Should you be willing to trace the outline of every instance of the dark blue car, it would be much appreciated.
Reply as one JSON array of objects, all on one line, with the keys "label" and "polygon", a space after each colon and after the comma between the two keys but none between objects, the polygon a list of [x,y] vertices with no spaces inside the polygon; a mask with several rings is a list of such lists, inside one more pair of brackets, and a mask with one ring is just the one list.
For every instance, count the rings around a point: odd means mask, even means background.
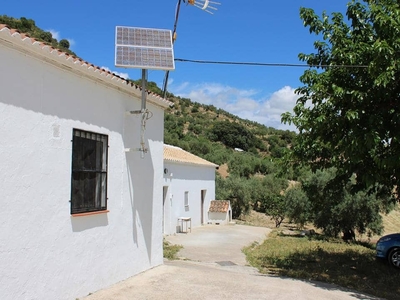
[{"label": "dark blue car", "polygon": [[400,269],[400,233],[394,233],[396,234],[391,234],[381,237],[378,241],[376,245],[376,257],[378,258],[388,260],[389,264],[395,267]]}]

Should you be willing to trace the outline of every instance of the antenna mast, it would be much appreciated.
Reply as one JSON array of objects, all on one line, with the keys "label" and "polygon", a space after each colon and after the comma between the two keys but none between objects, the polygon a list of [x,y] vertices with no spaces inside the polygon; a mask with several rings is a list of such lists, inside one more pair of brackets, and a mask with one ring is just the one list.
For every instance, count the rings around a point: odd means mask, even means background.
[{"label": "antenna mast", "polygon": [[[189,4],[205,11],[211,14],[213,14],[214,13],[210,10],[217,10],[217,8],[210,5],[220,5],[221,3],[213,1],[205,0],[183,0],[183,2]],[[181,4],[182,0],[178,0],[175,18],[173,33],[173,38],[172,43],[174,43],[177,37],[176,31],[179,17],[180,9]],[[164,99],[166,96],[168,82],[169,74],[169,70],[167,70],[165,76],[163,84],[163,93],[162,95]]]}]

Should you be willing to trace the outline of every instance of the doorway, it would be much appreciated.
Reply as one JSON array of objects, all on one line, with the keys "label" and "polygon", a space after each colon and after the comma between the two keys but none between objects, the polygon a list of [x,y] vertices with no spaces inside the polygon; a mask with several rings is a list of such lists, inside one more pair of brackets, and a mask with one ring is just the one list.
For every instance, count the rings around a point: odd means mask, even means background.
[{"label": "doorway", "polygon": [[200,214],[201,214],[200,217],[200,224],[203,225],[204,223],[204,206],[205,200],[206,190],[201,190],[201,197]]},{"label": "doorway", "polygon": [[166,227],[166,223],[168,226],[167,210],[168,204],[166,207],[166,203],[168,188],[168,186],[163,186],[163,215],[162,226],[162,230],[163,234],[166,234],[167,232]]}]

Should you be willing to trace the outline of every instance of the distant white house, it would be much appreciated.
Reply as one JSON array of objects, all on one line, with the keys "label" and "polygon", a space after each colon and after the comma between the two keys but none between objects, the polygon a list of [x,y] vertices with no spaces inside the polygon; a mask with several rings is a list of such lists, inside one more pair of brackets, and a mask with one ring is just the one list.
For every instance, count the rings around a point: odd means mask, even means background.
[{"label": "distant white house", "polygon": [[208,223],[208,211],[211,200],[215,200],[215,173],[217,165],[190,153],[178,147],[168,145],[164,145],[164,173],[163,204],[164,208],[163,229],[164,234],[172,234],[183,231],[190,231],[190,228],[200,226]]},{"label": "distant white house", "polygon": [[232,209],[229,200],[212,200],[210,204],[209,210],[208,213],[209,222],[210,224],[221,225],[225,225],[229,224],[232,220]]},{"label": "distant white house", "polygon": [[136,115],[127,115],[126,111],[141,110],[141,92],[140,88],[111,73],[82,60],[77,59],[8,28],[0,24],[0,201],[2,208],[0,215],[0,299],[5,300],[29,299],[52,300],[75,299],[111,285],[138,273],[163,263],[162,237],[163,141],[163,123],[164,109],[173,104],[153,94],[147,95],[147,106],[153,117],[146,122],[145,141],[148,150],[143,159],[138,151],[125,152],[125,148],[140,148],[141,117]]}]

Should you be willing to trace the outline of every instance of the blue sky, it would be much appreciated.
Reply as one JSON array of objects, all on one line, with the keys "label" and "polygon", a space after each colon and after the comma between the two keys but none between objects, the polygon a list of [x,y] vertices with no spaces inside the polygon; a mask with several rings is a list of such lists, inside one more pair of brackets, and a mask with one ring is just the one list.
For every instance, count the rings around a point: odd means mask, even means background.
[{"label": "blue sky", "polygon": [[[182,3],[177,30],[177,39],[174,46],[175,58],[202,60],[299,64],[298,53],[313,53],[313,43],[316,39],[303,25],[299,15],[300,7],[313,8],[320,16],[322,12],[345,12],[348,0],[281,0],[277,1],[257,0],[249,1],[227,0],[217,0],[221,3],[213,15],[192,6]],[[141,70],[117,68],[114,65],[115,26],[125,26],[151,28],[173,29],[176,7],[178,0],[140,1],[135,0],[103,1],[94,0],[59,2],[44,0],[24,1],[6,1],[1,5],[0,14],[17,18],[24,17],[35,20],[37,26],[53,33],[53,38],[70,40],[72,50],[83,59],[95,65],[107,68],[114,72],[133,79],[140,79]],[[280,123],[280,114],[292,110],[296,100],[294,90],[301,85],[299,78],[305,69],[292,67],[272,67],[199,64],[176,62],[176,69],[170,73],[168,90],[174,94],[205,104],[210,104],[228,111],[243,118],[252,120],[279,129],[295,129]],[[149,71],[148,80],[156,82],[162,88],[164,71]]]}]

